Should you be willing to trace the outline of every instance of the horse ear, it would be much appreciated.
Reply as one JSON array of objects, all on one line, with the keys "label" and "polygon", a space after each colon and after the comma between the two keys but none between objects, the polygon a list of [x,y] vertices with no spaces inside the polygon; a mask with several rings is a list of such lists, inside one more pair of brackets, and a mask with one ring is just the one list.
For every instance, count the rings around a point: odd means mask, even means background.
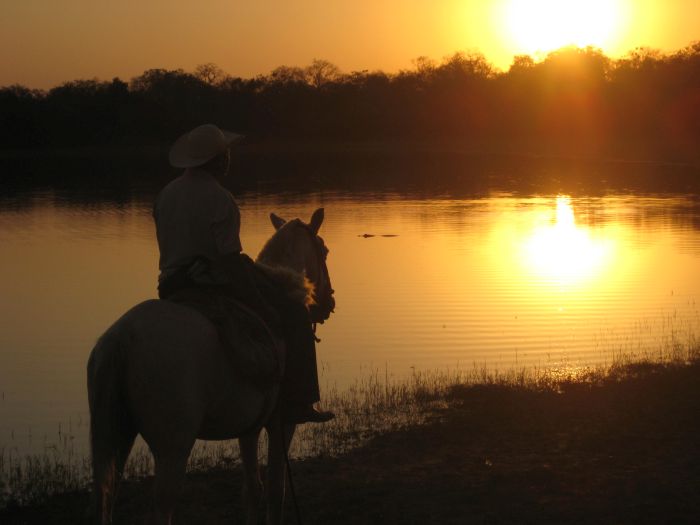
[{"label": "horse ear", "polygon": [[270,219],[273,225],[276,230],[279,230],[286,222],[285,220],[273,213],[270,213]]},{"label": "horse ear", "polygon": [[318,208],[313,214],[309,225],[314,234],[317,234],[323,222],[324,218],[324,208]]}]

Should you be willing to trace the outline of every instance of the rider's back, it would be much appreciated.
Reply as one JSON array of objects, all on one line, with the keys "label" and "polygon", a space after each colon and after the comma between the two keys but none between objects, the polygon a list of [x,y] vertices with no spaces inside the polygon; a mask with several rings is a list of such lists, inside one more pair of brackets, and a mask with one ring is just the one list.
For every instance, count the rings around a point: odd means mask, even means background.
[{"label": "rider's back", "polygon": [[215,261],[224,254],[241,252],[239,236],[240,228],[240,213],[230,193],[218,183],[216,179],[204,170],[188,169],[185,173],[167,185],[158,195],[153,210],[160,253],[160,282],[172,275],[182,268],[188,266],[197,258]]}]

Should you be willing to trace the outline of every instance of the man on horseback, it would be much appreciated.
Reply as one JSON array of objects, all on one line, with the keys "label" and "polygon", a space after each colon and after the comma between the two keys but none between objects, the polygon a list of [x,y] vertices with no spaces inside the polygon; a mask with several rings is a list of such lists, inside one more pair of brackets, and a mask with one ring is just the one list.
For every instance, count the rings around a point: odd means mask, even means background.
[{"label": "man on horseback", "polygon": [[[178,139],[170,150],[169,161],[172,166],[186,169],[182,175],[168,184],[158,195],[153,211],[160,253],[159,298],[175,300],[185,291],[194,289],[198,297],[210,297],[217,306],[233,300],[241,302],[261,317],[271,330],[283,337],[286,345],[286,365],[281,384],[279,405],[286,423],[325,422],[335,417],[331,412],[317,410],[314,405],[320,398],[317,372],[314,334],[306,305],[290,300],[271,283],[262,276],[251,259],[243,253],[240,238],[240,213],[231,193],[220,184],[229,171],[230,146],[243,137],[208,124],[198,127]],[[224,344],[229,344],[225,322],[217,322],[216,317],[221,317],[221,309],[212,316]],[[213,308],[203,308],[205,314]]]}]

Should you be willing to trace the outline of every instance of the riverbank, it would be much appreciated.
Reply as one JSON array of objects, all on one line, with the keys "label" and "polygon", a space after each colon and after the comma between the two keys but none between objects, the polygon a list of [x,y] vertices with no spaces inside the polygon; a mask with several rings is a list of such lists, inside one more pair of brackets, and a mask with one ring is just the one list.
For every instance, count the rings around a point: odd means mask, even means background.
[{"label": "riverbank", "polygon": [[[444,403],[434,404],[425,424],[401,426],[377,436],[362,446],[334,457],[326,455],[293,463],[295,485],[304,524],[416,523],[697,523],[700,517],[700,448],[697,444],[700,427],[700,360],[695,356],[689,361],[683,358],[656,364],[646,361],[561,376],[551,373],[533,377],[524,374],[498,378],[493,376],[452,385],[444,394]],[[240,468],[216,468],[190,474],[180,503],[178,523],[224,524],[242,520],[240,495],[242,480]],[[55,496],[34,507],[9,507],[0,513],[3,524],[77,523],[87,503],[88,495],[83,491]],[[116,515],[117,524],[143,523],[149,508],[152,478],[124,483]],[[292,504],[288,500],[287,523],[295,523]]]},{"label": "riverbank", "polygon": [[[241,157],[345,157],[396,157],[437,156],[457,156],[471,158],[510,158],[518,160],[539,159],[556,161],[626,164],[680,166],[700,168],[700,158],[696,151],[686,154],[654,148],[655,142],[611,144],[608,148],[587,148],[577,144],[557,145],[552,142],[532,141],[510,141],[506,143],[495,143],[482,138],[470,136],[466,137],[371,139],[303,139],[250,137],[235,147],[235,152]],[[95,145],[54,147],[0,148],[0,159],[33,158],[43,157],[56,158],[99,158],[166,160],[171,143],[134,137],[124,141]]]}]

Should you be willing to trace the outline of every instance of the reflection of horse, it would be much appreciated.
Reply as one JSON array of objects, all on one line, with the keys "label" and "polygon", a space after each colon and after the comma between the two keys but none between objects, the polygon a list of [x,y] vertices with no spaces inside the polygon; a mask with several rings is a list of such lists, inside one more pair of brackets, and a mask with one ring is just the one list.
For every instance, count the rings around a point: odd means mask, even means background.
[{"label": "reflection of horse", "polygon": [[[140,433],[149,446],[155,462],[155,516],[158,523],[170,524],[175,501],[184,479],[187,460],[196,439],[215,440],[239,438],[242,458],[246,475],[248,524],[257,523],[257,511],[261,493],[257,462],[257,443],[261,427],[265,425],[269,436],[267,492],[268,523],[281,523],[284,494],[285,455],[294,431],[293,425],[284,427],[274,407],[278,390],[276,386],[266,391],[238,374],[220,343],[215,327],[194,309],[168,301],[148,300],[134,307],[112,325],[99,340],[92,352],[88,364],[88,392],[91,420],[91,441],[96,521],[101,524],[110,524],[115,494],[126,461],[136,436]],[[335,306],[325,259],[328,251],[317,233],[323,220],[323,209],[317,209],[308,225],[297,219],[286,222],[273,214],[271,218],[276,231],[258,256],[258,261],[274,267],[287,267],[306,275],[313,285],[316,304],[311,309],[313,321],[323,322]]]}]

